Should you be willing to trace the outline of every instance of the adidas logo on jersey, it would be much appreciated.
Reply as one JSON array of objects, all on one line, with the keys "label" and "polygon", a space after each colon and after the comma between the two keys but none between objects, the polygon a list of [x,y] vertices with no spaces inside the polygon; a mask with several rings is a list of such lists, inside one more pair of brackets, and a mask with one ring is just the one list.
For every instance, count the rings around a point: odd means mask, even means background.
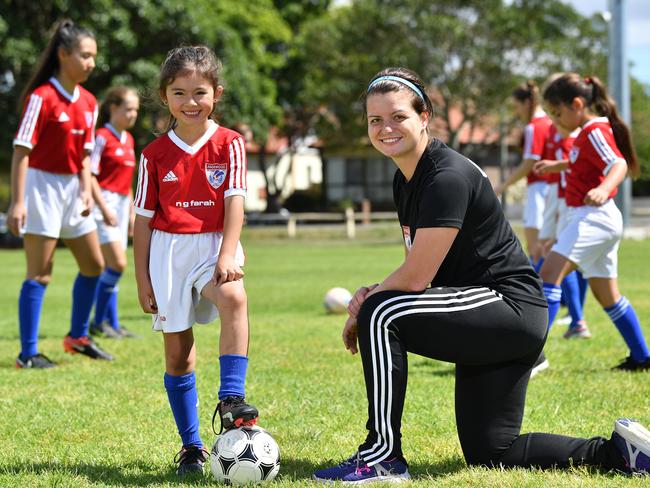
[{"label": "adidas logo on jersey", "polygon": [[61,122],[65,122],[70,121],[70,119],[68,115],[64,112],[61,112],[61,113],[58,118],[58,121]]},{"label": "adidas logo on jersey", "polygon": [[162,181],[165,182],[171,182],[178,181],[178,179],[176,176],[173,172],[174,171],[169,171],[165,176]]}]

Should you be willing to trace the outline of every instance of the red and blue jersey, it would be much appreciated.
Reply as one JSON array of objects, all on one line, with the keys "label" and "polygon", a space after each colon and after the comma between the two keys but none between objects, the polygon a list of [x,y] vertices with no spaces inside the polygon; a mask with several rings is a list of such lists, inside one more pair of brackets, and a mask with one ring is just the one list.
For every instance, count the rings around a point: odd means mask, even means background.
[{"label": "red and blue jersey", "polygon": [[[543,112],[538,112],[526,126],[524,131],[523,146],[523,159],[532,159],[536,161],[543,159],[543,155],[552,125],[550,118]],[[530,184],[540,181],[547,181],[547,177],[537,175],[531,170],[527,176],[527,183]]]},{"label": "red and blue jersey", "polygon": [[54,77],[46,83],[38,87],[29,95],[21,117],[21,121],[13,142],[14,146],[23,146],[31,150],[29,156],[29,167],[53,173],[64,174],[78,174],[81,170],[83,161],[94,146],[94,128],[97,116],[97,105],[95,97],[81,86],[76,86],[72,93],[68,93]]}]

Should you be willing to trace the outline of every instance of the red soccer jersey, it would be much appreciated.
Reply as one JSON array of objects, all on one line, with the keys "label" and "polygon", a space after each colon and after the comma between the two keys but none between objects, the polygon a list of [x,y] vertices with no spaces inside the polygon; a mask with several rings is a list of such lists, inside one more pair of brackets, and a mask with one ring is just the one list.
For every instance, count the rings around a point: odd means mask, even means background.
[{"label": "red soccer jersey", "polygon": [[68,93],[55,78],[50,78],[49,82],[39,86],[30,95],[23,112],[20,125],[12,143],[32,149],[29,155],[29,167],[53,173],[66,174],[76,174],[80,172],[82,163],[88,152],[94,148],[94,127],[97,115],[97,106],[95,97],[81,86],[76,86],[72,94]]},{"label": "red soccer jersey", "polygon": [[[552,124],[549,129],[548,136],[545,142],[541,159],[546,160],[557,160],[557,149],[562,138],[554,124]],[[549,184],[560,183],[560,173],[548,173],[546,176],[546,180]]]},{"label": "red soccer jersey", "polygon": [[[591,120],[584,125],[580,133],[575,140],[569,155],[570,164],[567,173],[566,201],[568,206],[578,207],[584,205],[583,201],[587,193],[602,182],[614,164],[624,159],[616,144],[611,126],[606,117],[600,117]],[[614,189],[609,195],[610,199],[616,195],[618,189]]]},{"label": "red soccer jersey", "polygon": [[[556,146],[556,160],[569,160],[569,155],[576,138],[580,132],[579,128],[575,130],[565,138],[560,138]],[[566,171],[561,171],[559,174],[558,197],[564,199],[566,190]]]},{"label": "red soccer jersey", "polygon": [[[549,133],[552,123],[549,117],[545,113],[541,112],[535,115],[529,124],[525,128],[524,132],[523,159],[529,159],[538,160],[542,159]],[[530,184],[540,181],[548,181],[545,176],[538,176],[531,170],[527,176],[527,183]]]},{"label": "red soccer jersey", "polygon": [[224,223],[224,200],[231,195],[246,195],[246,162],[245,143],[243,137],[236,132],[213,123],[204,135],[192,146],[185,144],[172,130],[155,140],[144,149],[140,160],[138,181],[134,203],[136,214],[151,218],[151,228],[171,233],[201,233],[222,231]]},{"label": "red soccer jersey", "polygon": [[124,195],[128,195],[130,191],[135,167],[134,138],[127,130],[119,134],[111,124],[107,124],[96,131],[95,146],[91,154],[91,171],[95,175],[101,188]]}]

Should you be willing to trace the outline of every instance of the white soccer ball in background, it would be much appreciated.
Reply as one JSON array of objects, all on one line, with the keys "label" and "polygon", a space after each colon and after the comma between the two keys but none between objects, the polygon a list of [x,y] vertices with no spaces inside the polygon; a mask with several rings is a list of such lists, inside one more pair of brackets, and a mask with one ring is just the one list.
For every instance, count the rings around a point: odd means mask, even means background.
[{"label": "white soccer ball in background", "polygon": [[324,307],[328,313],[340,314],[346,312],[348,304],[352,298],[351,293],[347,289],[339,287],[335,287],[326,292],[324,299]]},{"label": "white soccer ball in background", "polygon": [[216,480],[228,484],[242,484],[263,482],[273,480],[280,470],[280,452],[277,443],[267,431],[256,426],[228,430],[222,434],[218,436],[211,450],[210,461],[211,472]]}]

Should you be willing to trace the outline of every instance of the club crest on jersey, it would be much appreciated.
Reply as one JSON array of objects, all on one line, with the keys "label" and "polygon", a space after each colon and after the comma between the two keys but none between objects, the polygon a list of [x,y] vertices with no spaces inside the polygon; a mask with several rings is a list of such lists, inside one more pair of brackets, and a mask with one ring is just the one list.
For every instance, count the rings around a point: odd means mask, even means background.
[{"label": "club crest on jersey", "polygon": [[207,179],[209,183],[214,189],[219,189],[224,182],[226,175],[227,165],[226,163],[222,164],[216,163],[206,163],[205,167],[205,171]]},{"label": "club crest on jersey", "polygon": [[576,159],[577,160],[579,153],[579,149],[574,146],[571,150],[569,154],[569,159],[571,163],[575,163]]}]

